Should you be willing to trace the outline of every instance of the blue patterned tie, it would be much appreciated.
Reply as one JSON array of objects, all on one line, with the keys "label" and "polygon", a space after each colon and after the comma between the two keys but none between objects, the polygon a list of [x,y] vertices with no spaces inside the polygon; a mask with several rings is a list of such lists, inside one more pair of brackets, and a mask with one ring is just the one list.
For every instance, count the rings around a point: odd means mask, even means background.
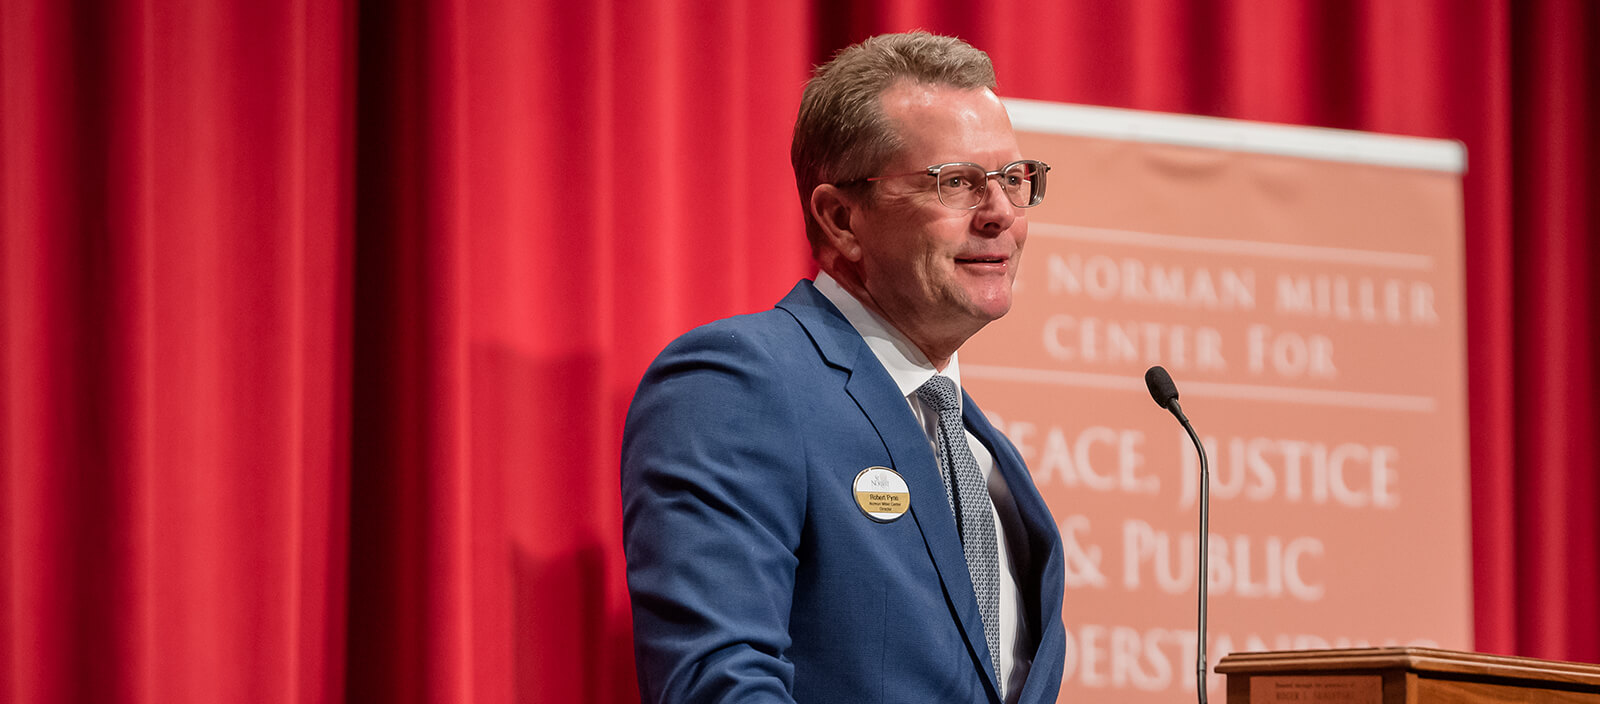
[{"label": "blue patterned tie", "polygon": [[936,374],[917,390],[917,397],[938,412],[938,439],[939,461],[951,507],[956,518],[991,657],[1002,700],[1004,696],[1004,684],[1000,675],[1000,581],[997,537],[991,500],[984,477],[968,444],[961,415],[959,393],[950,378]]}]

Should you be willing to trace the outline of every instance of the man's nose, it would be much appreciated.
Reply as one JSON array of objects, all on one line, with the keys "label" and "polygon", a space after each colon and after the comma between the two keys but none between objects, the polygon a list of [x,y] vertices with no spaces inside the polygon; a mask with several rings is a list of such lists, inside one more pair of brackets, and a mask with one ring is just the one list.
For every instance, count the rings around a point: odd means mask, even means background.
[{"label": "man's nose", "polygon": [[[984,181],[984,188],[980,195],[980,203],[974,210],[974,226],[981,230],[1003,231],[1008,228],[1017,217],[1019,208],[1012,202],[998,179],[1002,178],[1002,174],[991,174]],[[992,184],[988,183],[992,178],[996,182]]]}]

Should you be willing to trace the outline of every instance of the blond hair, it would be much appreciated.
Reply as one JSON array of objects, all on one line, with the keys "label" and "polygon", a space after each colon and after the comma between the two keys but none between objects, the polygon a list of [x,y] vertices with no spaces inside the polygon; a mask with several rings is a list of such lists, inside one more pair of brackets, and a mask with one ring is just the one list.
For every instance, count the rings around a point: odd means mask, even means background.
[{"label": "blond hair", "polygon": [[902,80],[961,89],[996,88],[995,73],[988,55],[959,39],[917,31],[908,33],[879,35],[839,51],[831,61],[816,68],[804,91],[791,146],[791,160],[813,252],[821,245],[822,232],[810,209],[810,195],[822,183],[840,184],[874,176],[903,145],[882,111],[881,94]]}]

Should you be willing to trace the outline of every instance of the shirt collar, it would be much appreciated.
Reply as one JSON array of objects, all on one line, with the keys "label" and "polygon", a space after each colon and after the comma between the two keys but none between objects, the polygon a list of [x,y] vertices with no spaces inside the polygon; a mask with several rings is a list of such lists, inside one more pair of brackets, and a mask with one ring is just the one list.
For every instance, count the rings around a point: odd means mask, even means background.
[{"label": "shirt collar", "polygon": [[889,374],[904,396],[911,397],[930,378],[936,374],[941,374],[951,379],[959,390],[960,384],[958,354],[953,353],[945,369],[941,372],[935,369],[922,352],[890,323],[869,309],[827,274],[819,271],[815,279],[816,289],[836,307],[860,335]]}]

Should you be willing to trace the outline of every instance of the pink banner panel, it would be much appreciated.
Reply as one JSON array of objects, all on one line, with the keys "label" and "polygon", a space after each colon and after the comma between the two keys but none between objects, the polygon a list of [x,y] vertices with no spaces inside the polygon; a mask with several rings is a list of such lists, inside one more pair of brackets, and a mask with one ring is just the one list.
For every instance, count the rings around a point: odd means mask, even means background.
[{"label": "pink banner panel", "polygon": [[[1148,367],[1163,364],[1177,382],[1183,407],[1207,448],[1211,474],[1209,665],[1230,652],[1401,644],[1472,648],[1460,146],[1443,141],[1021,102],[1012,106],[1025,156],[1052,164],[1047,202],[1029,213],[1029,236],[1014,309],[962,349],[963,381],[1021,450],[1060,525],[1066,550],[1068,653],[1062,701],[1168,702],[1195,687],[1197,463],[1193,446],[1177,421],[1153,403],[1141,378]],[[1222,697],[1222,677],[1211,675],[1211,696]]]}]

